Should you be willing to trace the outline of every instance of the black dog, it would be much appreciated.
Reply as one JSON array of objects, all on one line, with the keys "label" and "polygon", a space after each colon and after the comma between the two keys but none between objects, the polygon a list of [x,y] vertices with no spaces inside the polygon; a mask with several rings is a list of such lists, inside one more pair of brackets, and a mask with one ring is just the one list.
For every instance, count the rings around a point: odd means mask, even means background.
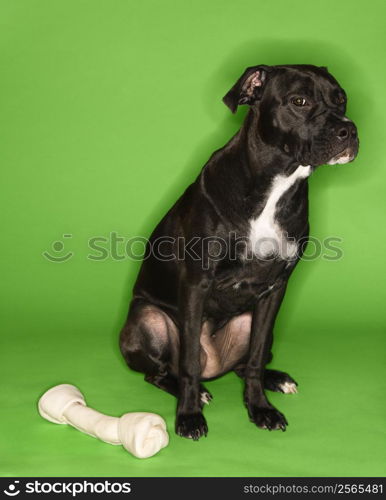
[{"label": "black dog", "polygon": [[178,397],[176,432],[181,436],[197,439],[208,432],[202,408],[212,397],[200,382],[233,370],[245,380],[244,400],[251,420],[260,428],[285,430],[287,419],[266,400],[265,389],[283,392],[296,392],[296,382],[286,373],[264,369],[272,357],[273,325],[284,295],[288,278],[302,254],[308,234],[308,177],[317,166],[324,164],[346,163],[354,159],[359,148],[355,124],[345,117],[346,93],[325,68],[308,65],[265,66],[249,67],[224,98],[225,104],[235,113],[239,104],[248,104],[250,109],[241,129],[224,147],[214,153],[197,178],[160,222],[153,233],[136,283],[127,321],[121,333],[120,350],[132,369],[145,373],[145,380]]}]

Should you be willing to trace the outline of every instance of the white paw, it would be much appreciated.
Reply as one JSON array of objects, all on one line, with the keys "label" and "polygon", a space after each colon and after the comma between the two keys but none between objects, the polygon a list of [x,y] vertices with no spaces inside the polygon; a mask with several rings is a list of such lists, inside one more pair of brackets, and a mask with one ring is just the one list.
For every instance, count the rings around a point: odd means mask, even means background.
[{"label": "white paw", "polygon": [[286,382],[284,383],[279,385],[279,386],[283,393],[289,394],[292,393],[297,393],[297,387],[295,383],[293,382]]},{"label": "white paw", "polygon": [[201,392],[201,396],[200,398],[202,403],[207,404],[211,401],[212,398],[208,392]]}]

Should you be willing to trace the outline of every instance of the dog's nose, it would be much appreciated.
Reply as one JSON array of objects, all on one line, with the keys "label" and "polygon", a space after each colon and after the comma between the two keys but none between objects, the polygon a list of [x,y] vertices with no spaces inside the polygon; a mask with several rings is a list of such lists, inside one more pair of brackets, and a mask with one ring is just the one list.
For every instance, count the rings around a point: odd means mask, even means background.
[{"label": "dog's nose", "polygon": [[345,125],[344,126],[339,128],[337,134],[338,139],[343,140],[347,139],[348,137],[355,138],[357,134],[355,126],[353,123],[345,123]]},{"label": "dog's nose", "polygon": [[338,132],[338,138],[342,139],[346,139],[348,137],[349,133],[347,127],[343,127],[345,128],[341,128]]}]

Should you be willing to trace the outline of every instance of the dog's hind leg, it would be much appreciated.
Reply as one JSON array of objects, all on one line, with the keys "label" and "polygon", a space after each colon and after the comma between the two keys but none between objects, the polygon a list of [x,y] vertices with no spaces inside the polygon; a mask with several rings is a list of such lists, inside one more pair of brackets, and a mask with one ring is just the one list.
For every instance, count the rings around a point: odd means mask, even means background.
[{"label": "dog's hind leg", "polygon": [[276,392],[287,393],[285,394],[294,393],[298,393],[297,388],[298,384],[291,376],[284,372],[276,370],[266,369],[264,376],[264,385],[265,389]]},{"label": "dog's hind leg", "polygon": [[[178,398],[179,394],[179,390],[178,379],[173,374],[167,373],[164,375],[160,374],[154,375],[146,375],[145,378],[146,381],[167,392]],[[200,383],[200,395],[201,405],[208,404],[213,398],[210,392]]]},{"label": "dog's hind leg", "polygon": [[147,376],[167,375],[171,355],[169,343],[168,330],[172,327],[168,323],[168,318],[166,314],[157,307],[138,299],[132,302],[127,320],[120,334],[120,350],[128,365],[132,369],[143,373]]},{"label": "dog's hind leg", "polygon": [[[298,393],[297,388],[298,384],[290,375],[284,372],[276,370],[269,369],[265,369],[264,376],[264,388],[274,392],[279,392],[288,394],[291,393]],[[244,378],[245,365],[239,365],[234,368],[234,371],[240,378]]]},{"label": "dog's hind leg", "polygon": [[[120,349],[129,367],[145,374],[145,380],[150,383],[176,397],[179,396],[178,378],[172,372],[178,364],[178,334],[177,327],[168,315],[158,307],[142,301],[138,300],[132,303],[127,321],[120,334]],[[212,398],[211,393],[200,383],[200,396],[202,405],[209,402]]]}]

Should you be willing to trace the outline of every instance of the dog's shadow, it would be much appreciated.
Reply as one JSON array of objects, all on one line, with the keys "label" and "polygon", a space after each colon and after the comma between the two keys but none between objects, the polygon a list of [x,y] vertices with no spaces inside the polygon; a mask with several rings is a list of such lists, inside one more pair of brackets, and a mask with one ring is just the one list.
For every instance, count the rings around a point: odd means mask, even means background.
[{"label": "dog's shadow", "polygon": [[[313,175],[310,181],[310,191],[312,234],[328,226],[331,212],[325,209],[329,198],[329,191],[336,188],[354,190],[364,181],[360,166],[364,163],[367,151],[372,147],[371,141],[377,140],[366,136],[364,124],[370,119],[377,120],[376,114],[375,97],[365,91],[369,86],[370,73],[349,54],[346,49],[329,42],[312,40],[259,40],[253,39],[235,48],[213,71],[209,78],[202,100],[204,111],[216,125],[216,129],[199,143],[173,183],[165,190],[164,195],[159,201],[155,201],[149,216],[137,233],[147,238],[161,218],[194,180],[213,152],[223,146],[239,130],[248,109],[242,105],[234,116],[221,101],[222,97],[234,84],[246,67],[261,64],[273,65],[282,64],[311,64],[319,66],[326,66],[346,91],[348,96],[348,105],[347,114],[357,125],[361,143],[359,156],[352,165],[319,168]],[[285,316],[287,322],[299,310],[296,306],[298,292],[312,281],[312,266],[307,266],[306,273],[296,271],[290,281],[290,287],[285,299]],[[117,333],[123,325],[123,319],[126,315],[132,287],[141,264],[141,262],[130,262],[125,287],[119,309],[119,314],[114,329],[114,346],[116,346]],[[366,179],[376,174],[376,169],[382,162],[377,162],[366,174]]]}]

